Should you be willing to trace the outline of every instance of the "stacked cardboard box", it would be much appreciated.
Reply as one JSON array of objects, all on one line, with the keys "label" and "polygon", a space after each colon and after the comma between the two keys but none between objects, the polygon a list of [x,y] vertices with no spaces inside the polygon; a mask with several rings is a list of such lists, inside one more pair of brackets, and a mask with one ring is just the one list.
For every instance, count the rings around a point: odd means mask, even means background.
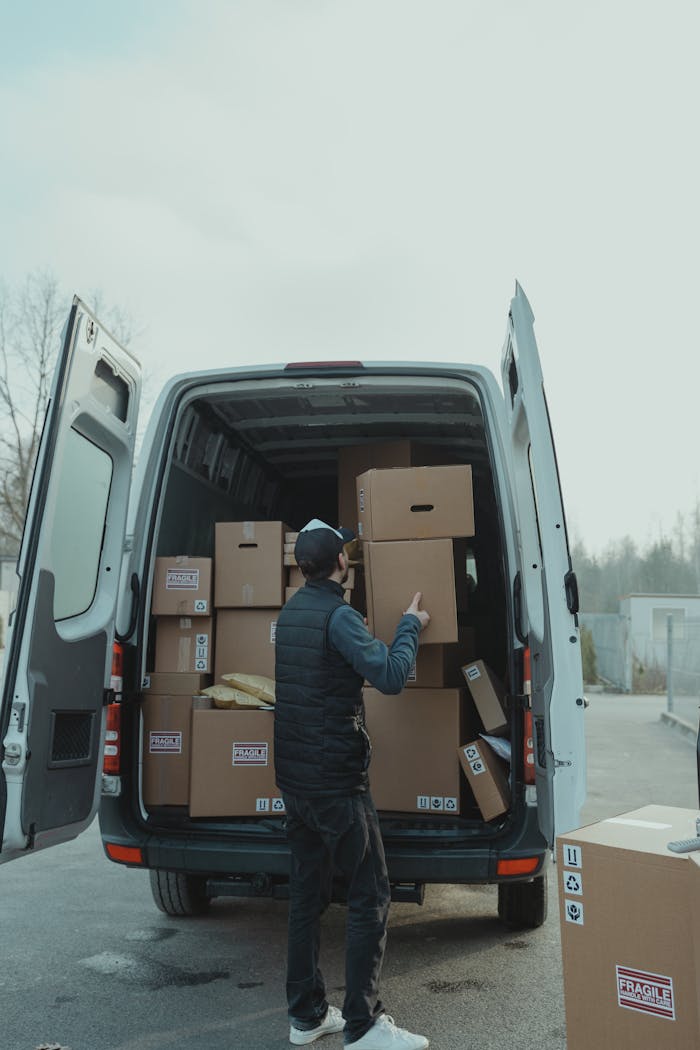
[{"label": "stacked cardboard box", "polygon": [[212,562],[210,558],[195,558],[180,556],[156,558],[151,611],[156,618],[156,631],[154,671],[160,673],[174,672],[183,673],[210,673],[213,665],[213,623],[211,603]]},{"label": "stacked cardboard box", "polygon": [[217,613],[215,679],[220,682],[222,674],[235,671],[275,678],[275,637],[277,616],[285,600],[286,574],[284,563],[284,534],[289,531],[282,521],[264,522],[245,521],[217,523],[215,527],[215,583],[214,594]]},{"label": "stacked cardboard box", "polygon": [[[485,820],[492,820],[508,811],[511,798],[508,763],[499,757],[481,733],[477,733],[459,748],[458,756],[460,764],[482,814]],[[472,702],[473,720],[476,725],[480,723],[482,732],[493,737],[506,737],[509,729],[507,713],[505,709],[505,690],[502,684],[484,662],[479,660],[464,666],[462,671]]]},{"label": "stacked cardboard box", "polygon": [[377,808],[401,812],[438,812],[455,815],[463,812],[462,783],[457,748],[466,736],[464,690],[459,688],[459,667],[473,652],[473,634],[459,626],[459,612],[466,610],[466,538],[474,534],[474,514],[470,466],[435,466],[371,469],[356,478],[358,533],[362,539],[367,597],[367,617],[370,630],[388,644],[414,592],[423,592],[422,606],[429,611],[431,620],[421,635],[418,655],[406,690],[398,697],[384,697],[372,689],[364,691],[368,725],[374,748],[370,779]]}]

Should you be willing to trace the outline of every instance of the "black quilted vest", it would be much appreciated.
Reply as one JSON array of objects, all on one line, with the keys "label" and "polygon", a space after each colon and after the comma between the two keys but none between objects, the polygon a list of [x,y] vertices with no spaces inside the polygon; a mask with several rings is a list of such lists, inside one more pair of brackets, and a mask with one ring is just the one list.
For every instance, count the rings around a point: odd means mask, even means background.
[{"label": "black quilted vest", "polygon": [[328,642],[328,624],[331,614],[344,602],[342,587],[332,580],[305,583],[279,612],[276,630],[275,762],[277,783],[282,792],[304,798],[334,796],[366,790],[371,745],[364,726],[363,679]]}]

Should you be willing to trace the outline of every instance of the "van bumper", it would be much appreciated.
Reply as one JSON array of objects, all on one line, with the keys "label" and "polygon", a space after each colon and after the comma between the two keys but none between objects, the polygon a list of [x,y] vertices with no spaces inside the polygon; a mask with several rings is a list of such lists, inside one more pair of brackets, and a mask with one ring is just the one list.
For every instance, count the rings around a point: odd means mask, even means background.
[{"label": "van bumper", "polygon": [[[152,833],[138,830],[134,822],[122,819],[123,800],[104,798],[100,810],[100,825],[103,843],[141,848],[143,861],[140,867],[206,876],[253,876],[263,873],[277,882],[287,880],[289,873],[289,852],[281,825],[279,834],[268,829],[257,835],[243,824],[235,837],[223,828],[205,834],[160,832]],[[498,860],[536,858],[539,862],[525,877],[529,879],[540,872],[549,851],[538,827],[536,806],[523,805],[509,825],[489,839],[482,838],[466,846],[463,839],[453,845],[447,838],[441,839],[433,833],[414,833],[410,839],[384,837],[389,878],[392,883],[422,883],[471,884],[515,881],[523,876],[500,876],[497,870]]]}]

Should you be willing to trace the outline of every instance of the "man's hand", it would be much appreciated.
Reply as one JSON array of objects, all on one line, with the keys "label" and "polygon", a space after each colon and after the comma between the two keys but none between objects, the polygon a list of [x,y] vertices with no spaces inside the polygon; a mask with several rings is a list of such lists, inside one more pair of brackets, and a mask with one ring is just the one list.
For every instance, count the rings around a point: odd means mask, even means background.
[{"label": "man's hand", "polygon": [[426,611],[419,608],[422,598],[422,592],[417,592],[414,596],[410,605],[405,611],[406,614],[411,614],[417,617],[420,622],[422,631],[427,626],[430,621],[430,614]]}]

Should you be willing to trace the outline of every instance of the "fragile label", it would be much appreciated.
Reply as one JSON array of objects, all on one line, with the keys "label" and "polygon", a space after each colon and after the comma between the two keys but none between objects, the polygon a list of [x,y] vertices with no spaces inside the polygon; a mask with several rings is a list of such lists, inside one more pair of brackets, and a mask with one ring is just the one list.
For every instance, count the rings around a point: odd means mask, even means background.
[{"label": "fragile label", "polygon": [[275,620],[270,622],[270,643],[273,644],[275,643],[276,635],[276,631],[277,621]]},{"label": "fragile label", "polygon": [[407,677],[407,682],[415,682],[417,679],[417,667],[415,661],[411,668]]},{"label": "fragile label", "polygon": [[162,732],[150,731],[149,748],[151,754],[180,754],[182,751],[182,731]]},{"label": "fragile label", "polygon": [[582,876],[580,872],[572,871],[563,871],[562,874],[564,891],[568,894],[579,896],[583,895],[582,880]]},{"label": "fragile label", "polygon": [[268,742],[254,742],[238,743],[234,742],[232,746],[232,766],[268,766]]},{"label": "fragile label", "polygon": [[568,868],[582,868],[582,848],[579,846],[564,844],[562,848],[563,860],[564,866]]},{"label": "fragile label", "polygon": [[199,590],[199,570],[190,570],[166,569],[166,575],[165,586],[167,590]]},{"label": "fragile label", "polygon": [[359,488],[359,511],[362,513],[365,509],[365,492],[364,488]]},{"label": "fragile label", "polygon": [[673,981],[670,977],[616,965],[616,975],[618,1002],[619,1006],[663,1018],[675,1020]]},{"label": "fragile label", "polygon": [[564,906],[566,921],[572,923],[580,925],[584,924],[583,902],[565,899]]}]

